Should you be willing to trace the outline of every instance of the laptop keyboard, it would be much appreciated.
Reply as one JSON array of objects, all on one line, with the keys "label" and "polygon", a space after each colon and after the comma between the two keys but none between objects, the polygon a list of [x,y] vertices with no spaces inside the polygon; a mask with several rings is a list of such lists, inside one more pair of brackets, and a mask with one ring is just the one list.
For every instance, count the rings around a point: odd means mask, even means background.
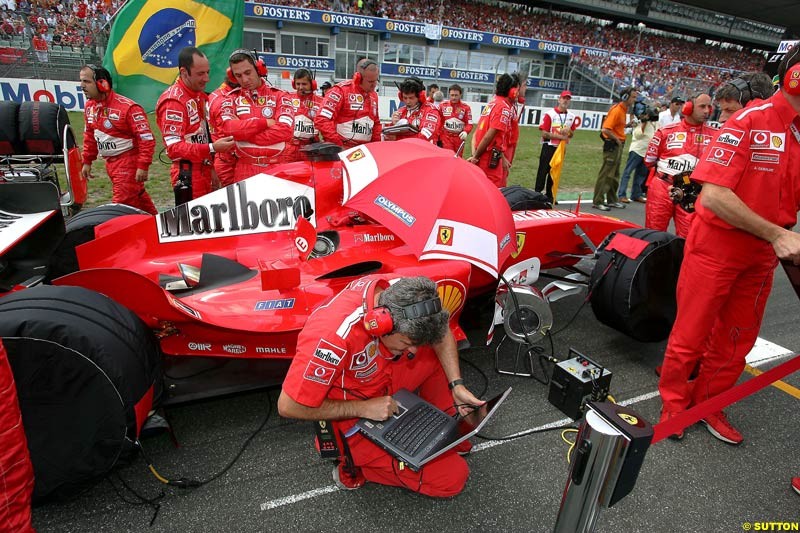
[{"label": "laptop keyboard", "polygon": [[447,424],[450,419],[447,415],[430,405],[424,403],[420,403],[405,414],[392,429],[384,435],[385,439],[406,453],[414,455],[430,436]]}]

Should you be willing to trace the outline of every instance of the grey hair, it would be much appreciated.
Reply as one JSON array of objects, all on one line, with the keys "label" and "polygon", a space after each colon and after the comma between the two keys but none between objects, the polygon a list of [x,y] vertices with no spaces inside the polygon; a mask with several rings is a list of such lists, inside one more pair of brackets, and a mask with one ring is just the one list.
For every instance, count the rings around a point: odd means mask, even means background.
[{"label": "grey hair", "polygon": [[432,315],[411,319],[405,318],[401,308],[429,299],[438,298],[436,284],[427,277],[417,277],[401,278],[380,294],[378,304],[389,309],[394,326],[394,333],[399,333],[405,335],[416,345],[429,345],[438,343],[444,338],[449,327],[449,312],[444,309]]}]

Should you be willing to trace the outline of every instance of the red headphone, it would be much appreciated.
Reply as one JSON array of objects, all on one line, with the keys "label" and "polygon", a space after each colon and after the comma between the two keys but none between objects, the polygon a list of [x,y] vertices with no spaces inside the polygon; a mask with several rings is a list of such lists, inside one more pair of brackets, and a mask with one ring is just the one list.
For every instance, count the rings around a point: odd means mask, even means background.
[{"label": "red headphone", "polygon": [[92,64],[85,65],[93,72],[93,77],[97,88],[100,93],[107,93],[111,91],[110,77],[110,73],[106,69],[102,67],[98,67]]},{"label": "red headphone", "polygon": [[[258,57],[256,52],[244,49],[236,49],[229,57],[229,64],[231,58],[238,54],[242,54],[248,56],[250,62],[255,67],[259,77],[266,77],[268,74],[268,68],[262,59]],[[229,66],[226,71],[226,74],[228,81],[239,84],[238,82],[233,74],[231,67]]]},{"label": "red headphone", "polygon": [[509,90],[508,97],[509,98],[511,102],[516,102],[519,93],[519,89],[516,87],[514,87]]},{"label": "red headphone", "polygon": [[[427,97],[426,92],[424,89],[416,93],[417,96],[421,105],[426,103],[427,101]],[[402,91],[398,91],[398,98],[401,102],[403,98],[403,93]]]},{"label": "red headphone", "polygon": [[357,64],[355,72],[352,79],[354,85],[362,85],[363,77],[360,70],[365,70],[370,66],[378,64],[374,60],[367,58],[363,59]]},{"label": "red headphone", "polygon": [[[377,279],[370,282],[366,290],[366,294],[362,304],[364,312],[363,319],[363,325],[366,331],[375,338],[394,333],[394,325],[389,307],[383,306],[375,307],[375,293],[377,288],[386,289],[391,286],[387,280]],[[406,306],[394,308],[406,319],[414,319],[434,315],[442,310],[441,300],[438,296]]]},{"label": "red headphone", "polygon": [[294,76],[291,81],[292,88],[296,90],[295,79],[300,78],[309,78],[311,81],[311,87],[313,92],[318,90],[317,82],[313,73],[307,69],[301,68],[296,71]]}]

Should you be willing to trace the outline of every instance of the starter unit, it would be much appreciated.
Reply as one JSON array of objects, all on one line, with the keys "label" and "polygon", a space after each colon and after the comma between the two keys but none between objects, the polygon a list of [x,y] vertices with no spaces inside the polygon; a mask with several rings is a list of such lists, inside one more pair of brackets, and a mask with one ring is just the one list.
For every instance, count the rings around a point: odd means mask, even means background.
[{"label": "starter unit", "polygon": [[580,419],[584,414],[587,403],[591,401],[600,402],[605,401],[610,391],[611,372],[588,357],[571,348],[568,353],[572,357],[555,365],[550,383],[550,387],[548,399],[550,403],[574,420]]}]

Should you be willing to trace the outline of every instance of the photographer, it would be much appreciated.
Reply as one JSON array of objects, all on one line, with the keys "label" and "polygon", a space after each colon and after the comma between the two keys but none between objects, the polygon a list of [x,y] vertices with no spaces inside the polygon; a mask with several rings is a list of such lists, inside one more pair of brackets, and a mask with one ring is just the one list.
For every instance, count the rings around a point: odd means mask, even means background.
[{"label": "photographer", "polygon": [[[627,203],[631,201],[645,203],[646,199],[642,187],[647,176],[648,170],[644,163],[644,158],[647,148],[657,129],[659,117],[658,109],[650,108],[636,118],[641,122],[632,129],[632,140],[626,164],[622,175],[618,194],[620,202]],[[629,200],[626,190],[629,178],[633,173],[633,183],[631,189],[631,196]]]}]

